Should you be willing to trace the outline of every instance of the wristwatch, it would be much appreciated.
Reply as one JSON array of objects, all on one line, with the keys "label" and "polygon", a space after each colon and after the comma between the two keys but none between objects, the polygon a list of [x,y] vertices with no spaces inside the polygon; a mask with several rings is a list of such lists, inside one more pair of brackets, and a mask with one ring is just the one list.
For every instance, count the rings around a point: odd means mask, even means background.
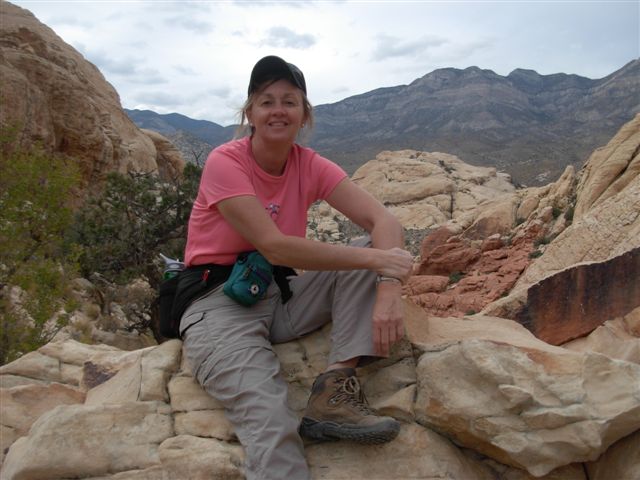
[{"label": "wristwatch", "polygon": [[402,281],[400,279],[393,277],[378,275],[376,279],[376,284],[378,284],[384,282],[390,282],[395,283],[399,285],[402,285]]}]

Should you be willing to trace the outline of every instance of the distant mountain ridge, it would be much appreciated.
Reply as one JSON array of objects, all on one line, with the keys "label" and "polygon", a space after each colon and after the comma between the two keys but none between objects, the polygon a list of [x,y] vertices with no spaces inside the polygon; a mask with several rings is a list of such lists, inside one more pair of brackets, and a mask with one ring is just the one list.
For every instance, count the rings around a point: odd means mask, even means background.
[{"label": "distant mountain ridge", "polygon": [[[347,98],[336,103],[315,106],[316,126],[307,143],[324,155],[340,164],[350,173],[383,150],[412,149],[431,152],[438,151],[454,154],[470,164],[495,167],[510,174],[516,182],[530,185],[546,183],[558,177],[567,165],[581,166],[593,149],[605,144],[618,129],[640,111],[640,60],[635,59],[617,71],[601,79],[595,80],[571,74],[541,75],[532,70],[516,69],[505,77],[473,66],[465,69],[445,68],[436,70],[407,85],[382,88]],[[178,114],[159,115],[149,111],[126,111],[134,122],[142,127],[158,131],[170,137],[180,131],[185,131],[214,147],[232,138],[234,127],[223,127],[212,122],[193,120]]]}]

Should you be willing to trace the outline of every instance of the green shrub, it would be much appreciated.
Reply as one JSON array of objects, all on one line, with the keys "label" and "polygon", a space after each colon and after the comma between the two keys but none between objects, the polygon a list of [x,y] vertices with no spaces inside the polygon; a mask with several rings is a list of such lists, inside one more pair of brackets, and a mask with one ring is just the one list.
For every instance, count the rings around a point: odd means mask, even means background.
[{"label": "green shrub", "polygon": [[106,186],[103,192],[89,199],[77,215],[69,236],[70,240],[81,247],[80,264],[82,274],[86,276],[94,272],[102,274],[110,281],[122,284],[143,274],[155,288],[160,280],[158,253],[177,258],[183,256],[188,219],[196,195],[201,172],[201,168],[187,163],[182,179],[171,182],[161,181],[156,175],[139,173],[122,174],[112,173],[108,175]]},{"label": "green shrub", "polygon": [[449,284],[453,284],[458,282],[464,277],[464,273],[457,271],[453,272],[449,275]]},{"label": "green shrub", "polygon": [[[48,342],[67,321],[67,313],[75,307],[70,295],[70,282],[76,271],[76,249],[64,243],[64,234],[72,220],[71,202],[73,189],[79,184],[79,173],[75,162],[70,159],[48,154],[39,148],[22,149],[15,146],[11,134],[4,128],[0,135],[0,364],[4,364]],[[19,287],[23,292],[18,299],[10,300],[12,287]]]},{"label": "green shrub", "polygon": [[569,224],[572,222],[574,215],[575,209],[574,205],[570,205],[566,211],[564,215],[566,220]]}]

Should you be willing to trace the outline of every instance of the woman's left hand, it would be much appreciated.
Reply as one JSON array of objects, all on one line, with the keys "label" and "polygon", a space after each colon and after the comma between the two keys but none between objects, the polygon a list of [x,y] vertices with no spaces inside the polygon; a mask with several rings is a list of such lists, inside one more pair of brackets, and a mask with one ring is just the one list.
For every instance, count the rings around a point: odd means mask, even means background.
[{"label": "woman's left hand", "polygon": [[377,294],[373,312],[373,340],[375,349],[378,354],[385,357],[389,355],[390,347],[404,336],[404,307],[401,296],[401,286],[391,282],[385,282],[379,284],[377,288]]}]

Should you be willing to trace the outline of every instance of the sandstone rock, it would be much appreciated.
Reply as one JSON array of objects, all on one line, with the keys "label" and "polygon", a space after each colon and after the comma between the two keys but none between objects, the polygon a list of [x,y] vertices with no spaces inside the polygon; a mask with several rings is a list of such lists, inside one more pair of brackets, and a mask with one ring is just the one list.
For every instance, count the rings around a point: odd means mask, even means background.
[{"label": "sandstone rock", "polygon": [[4,459],[5,453],[18,438],[27,434],[32,424],[41,415],[59,405],[82,404],[86,395],[77,388],[55,383],[46,383],[15,386],[11,388],[0,388],[0,405],[1,409],[0,422],[0,465]]},{"label": "sandstone rock", "polygon": [[[580,199],[588,195],[583,182],[579,188],[578,201],[572,224],[550,243],[542,256],[531,265],[518,282],[517,288],[525,288],[554,273],[576,264],[584,262],[602,262],[640,246],[640,176],[637,172],[630,176],[626,172],[633,172],[626,169],[624,188],[618,189],[595,203],[591,204],[589,208],[584,207],[589,201]],[[637,118],[621,130],[630,137],[629,141],[640,143],[640,131],[637,131],[640,120]],[[614,137],[607,148],[615,148],[618,138]],[[631,155],[626,149],[621,148],[620,154]],[[589,176],[589,162],[584,169]],[[627,163],[632,163],[629,157]],[[601,168],[607,168],[604,163]],[[582,205],[580,212],[577,208]]]},{"label": "sandstone rock", "polygon": [[[405,290],[411,300],[423,307],[428,312],[437,316],[460,316],[480,311],[489,303],[505,295],[511,289],[530,262],[529,254],[532,249],[533,239],[525,233],[517,240],[507,242],[498,234],[491,235],[480,244],[461,235],[454,235],[449,225],[430,232],[424,239],[421,248],[421,262],[417,270],[419,275],[410,280]],[[438,290],[434,288],[426,288],[422,291],[418,291],[424,274],[449,275],[450,284]],[[532,232],[528,226],[523,232]]]},{"label": "sandstone rock", "polygon": [[78,160],[85,186],[100,184],[108,172],[144,171],[169,171],[184,164],[181,158],[165,154],[159,156],[152,140],[135,126],[123,111],[118,94],[97,69],[49,28],[41,23],[29,12],[4,0],[0,5],[2,18],[0,25],[3,41],[0,50],[0,75],[2,79],[0,122],[3,126],[20,125],[20,140],[25,147],[40,142],[45,150],[70,156]]},{"label": "sandstone rock", "polygon": [[640,364],[640,308],[637,308],[628,314],[622,317],[607,321],[596,329],[589,335],[561,345],[570,350],[581,352],[585,352],[589,351],[601,353],[609,357],[632,362]]},{"label": "sandstone rock", "polygon": [[223,409],[216,410],[198,410],[175,414],[174,419],[174,427],[177,435],[189,435],[198,437],[211,438],[228,441],[237,440],[233,427],[226,418]]},{"label": "sandstone rock", "polygon": [[83,404],[85,397],[85,393],[76,388],[56,383],[45,385],[27,385],[0,389],[0,405],[2,405],[2,418],[1,422],[3,426],[13,429],[18,436],[26,435],[33,422],[41,415],[59,405]]},{"label": "sandstone rock", "polygon": [[181,435],[166,440],[160,445],[159,454],[163,468],[168,474],[168,478],[174,478],[236,480],[240,480],[244,478],[242,466],[244,455],[241,448],[237,445],[231,445],[214,440],[185,435]]},{"label": "sandstone rock", "polygon": [[443,244],[434,247],[427,257],[422,257],[422,261],[420,265],[418,273],[424,275],[448,275],[454,273],[466,272],[469,266],[473,264],[480,256],[481,252],[479,248],[471,244],[465,242],[461,239],[456,237],[451,237]]},{"label": "sandstone rock", "polygon": [[625,315],[640,305],[640,247],[605,262],[582,264],[564,270],[542,280],[528,289],[527,303],[524,308],[516,317],[518,321],[534,332],[536,336],[549,343],[558,345],[587,334],[596,328],[606,320]]},{"label": "sandstone rock", "polygon": [[62,340],[48,343],[36,351],[28,353],[11,363],[0,367],[0,380],[4,384],[4,378],[11,378],[7,385],[30,384],[39,384],[51,382],[55,382],[78,386],[86,390],[90,386],[95,386],[95,375],[99,373],[110,377],[122,367],[135,361],[142,351],[128,352],[104,345],[91,345],[83,344],[74,340]]},{"label": "sandstone rock", "polygon": [[543,349],[520,348],[495,341],[479,340],[465,340],[446,348],[424,353],[418,363],[418,395],[416,401],[416,415],[419,422],[446,434],[459,443],[507,464],[526,469],[534,476],[544,475],[556,468],[573,462],[595,460],[614,442],[640,428],[640,365],[613,360],[598,354],[576,354],[560,349],[556,353]]},{"label": "sandstone rock", "polygon": [[173,435],[169,406],[156,402],[136,402],[114,406],[89,406],[83,405],[59,406],[41,416],[33,425],[28,436],[18,439],[11,447],[3,465],[2,478],[9,480],[53,480],[69,478],[79,478],[136,469],[143,469],[159,463],[158,445]]},{"label": "sandstone rock", "polygon": [[155,348],[143,351],[136,362],[123,368],[111,378],[88,392],[85,404],[90,405],[113,404],[141,401],[168,401],[169,397],[167,389],[167,384],[172,374],[179,368],[182,344],[179,340],[170,340]]},{"label": "sandstone rock", "polygon": [[176,179],[180,177],[185,164],[181,154],[178,150],[167,138],[155,131],[141,128],[141,132],[148,136],[152,141],[156,149],[157,155],[158,172],[163,179]]},{"label": "sandstone rock", "polygon": [[412,275],[403,290],[406,293],[413,296],[428,292],[443,292],[446,288],[449,282],[448,276],[430,275]]},{"label": "sandstone rock", "polygon": [[640,478],[640,430],[624,438],[617,442],[602,455],[597,461],[587,463],[586,468],[589,480],[608,480],[613,479],[628,480],[632,480]]},{"label": "sandstone rock", "polygon": [[398,437],[392,442],[379,446],[365,446],[352,444],[347,448],[337,448],[331,444],[310,445],[305,448],[313,479],[331,480],[374,479],[387,480],[392,478],[403,479],[415,478],[432,479],[440,478],[486,480],[495,478],[489,468],[466,457],[447,440],[434,432],[414,424],[403,424]]},{"label": "sandstone rock", "polygon": [[516,215],[519,199],[515,193],[510,195],[502,195],[498,199],[485,203],[480,210],[474,222],[464,233],[465,237],[473,239],[484,239],[497,233],[503,235],[510,233],[516,221]]},{"label": "sandstone rock", "polygon": [[[590,262],[603,262],[640,247],[640,175],[635,174],[632,178],[626,178],[624,188],[597,202],[589,209],[584,209],[580,216],[574,216],[573,223],[564,230],[545,247],[543,254],[532,263],[520,277],[507,298],[497,300],[484,309],[482,313],[510,318],[515,318],[522,310],[527,301],[527,291],[533,285],[547,277],[575,265]],[[640,142],[640,133],[635,132],[633,137]],[[601,318],[602,323],[611,318]]]},{"label": "sandstone rock", "polygon": [[640,113],[635,118],[623,126],[607,145],[596,150],[590,157],[586,164],[584,173],[579,181],[578,190],[578,197],[575,209],[575,218],[581,218],[587,211],[624,190],[640,173],[640,158],[638,151],[640,144]]},{"label": "sandstone rock", "polygon": [[493,168],[477,167],[466,164],[454,156],[442,153],[430,153],[404,150],[393,152],[386,151],[378,154],[375,159],[363,164],[352,176],[352,180],[384,203],[406,228],[426,228],[441,224],[455,218],[470,224],[476,217],[466,218],[480,204],[489,205],[492,201],[508,193],[513,192],[515,188],[508,177],[497,173]]}]

